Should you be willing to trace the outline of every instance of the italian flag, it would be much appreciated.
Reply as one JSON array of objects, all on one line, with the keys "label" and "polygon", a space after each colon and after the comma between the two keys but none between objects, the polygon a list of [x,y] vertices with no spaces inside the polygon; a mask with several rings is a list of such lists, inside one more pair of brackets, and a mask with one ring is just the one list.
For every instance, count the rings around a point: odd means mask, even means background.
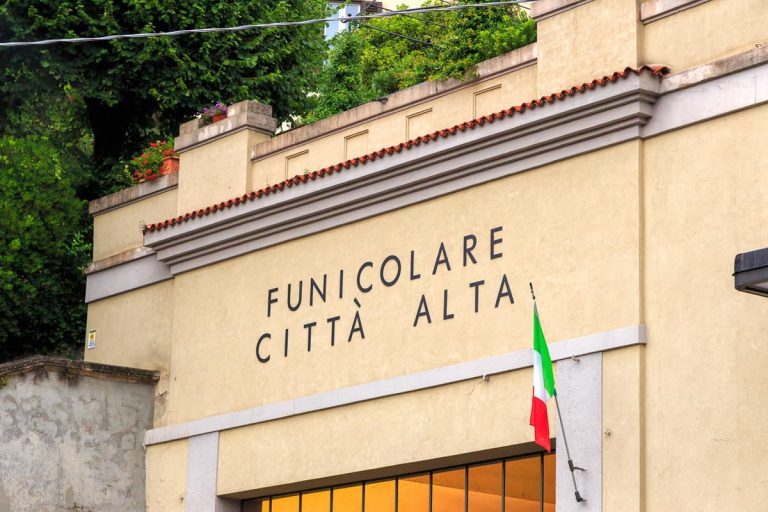
[{"label": "italian flag", "polygon": [[556,395],[552,364],[544,334],[540,322],[535,302],[534,303],[533,334],[533,349],[532,353],[533,375],[533,391],[530,424],[535,430],[535,442],[550,452],[550,435],[547,410],[547,403],[549,399]]}]

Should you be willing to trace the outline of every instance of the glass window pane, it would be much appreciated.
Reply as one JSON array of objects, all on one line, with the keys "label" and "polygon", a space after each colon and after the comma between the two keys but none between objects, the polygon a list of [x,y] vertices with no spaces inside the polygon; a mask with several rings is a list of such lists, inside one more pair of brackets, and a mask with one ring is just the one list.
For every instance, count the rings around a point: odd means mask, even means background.
[{"label": "glass window pane", "polygon": [[395,508],[395,480],[386,480],[388,481],[373,482],[365,484],[365,512],[394,512]]},{"label": "glass window pane", "polygon": [[506,461],[505,502],[505,512],[538,512],[540,508],[541,457],[537,456],[510,460]]},{"label": "glass window pane", "polygon": [[468,506],[469,512],[500,512],[502,507],[502,463],[497,463],[479,466],[469,467],[468,500]]},{"label": "glass window pane", "polygon": [[398,512],[428,512],[429,508],[429,474],[425,474],[417,475],[398,479]]},{"label": "glass window pane", "polygon": [[291,495],[272,499],[272,512],[299,512],[299,495]]},{"label": "glass window pane", "polygon": [[555,454],[553,453],[544,456],[544,512],[555,512],[555,487],[556,461]]},{"label": "glass window pane", "polygon": [[243,502],[243,512],[269,512],[269,498],[261,498]]},{"label": "glass window pane", "polygon": [[465,488],[465,469],[463,467],[455,470],[433,472],[432,489],[432,512],[464,512]]},{"label": "glass window pane", "polygon": [[302,494],[301,512],[330,512],[330,490],[324,490],[312,492]]},{"label": "glass window pane", "polygon": [[357,485],[355,486],[336,488],[333,489],[333,512],[362,512],[362,485]]}]

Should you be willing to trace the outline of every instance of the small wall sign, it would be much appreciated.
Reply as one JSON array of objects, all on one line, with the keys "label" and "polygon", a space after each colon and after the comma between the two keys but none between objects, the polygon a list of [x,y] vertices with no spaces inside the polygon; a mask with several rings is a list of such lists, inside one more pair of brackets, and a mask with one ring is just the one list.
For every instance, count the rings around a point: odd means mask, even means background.
[{"label": "small wall sign", "polygon": [[94,349],[96,346],[96,330],[90,330],[88,333],[88,337],[87,348],[90,349]]}]

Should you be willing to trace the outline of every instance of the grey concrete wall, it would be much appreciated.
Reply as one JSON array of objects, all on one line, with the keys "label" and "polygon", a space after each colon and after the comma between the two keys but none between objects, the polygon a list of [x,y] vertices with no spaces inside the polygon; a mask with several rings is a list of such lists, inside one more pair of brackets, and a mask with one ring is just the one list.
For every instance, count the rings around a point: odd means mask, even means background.
[{"label": "grey concrete wall", "polygon": [[[581,496],[587,501],[579,503],[576,502],[561,429],[557,424],[556,497],[556,512],[602,512],[602,353],[594,353],[576,358],[558,361],[556,387],[572,459],[575,465],[584,469],[575,473],[576,480]],[[555,407],[554,401],[550,401],[548,406]]]},{"label": "grey concrete wall", "polygon": [[152,383],[131,383],[42,368],[37,368],[30,372],[0,376],[0,512],[23,512],[72,511],[87,512],[106,511],[137,512],[145,510],[145,473],[143,437],[152,420],[153,388]]}]

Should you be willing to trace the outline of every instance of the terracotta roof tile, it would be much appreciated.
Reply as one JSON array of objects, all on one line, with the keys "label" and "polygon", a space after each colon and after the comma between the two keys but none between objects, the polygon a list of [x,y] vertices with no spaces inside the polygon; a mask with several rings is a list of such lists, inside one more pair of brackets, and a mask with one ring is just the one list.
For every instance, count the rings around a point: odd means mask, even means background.
[{"label": "terracotta roof tile", "polygon": [[665,66],[642,66],[638,68],[627,67],[623,70],[583,84],[507,109],[428,134],[358,157],[353,158],[303,175],[297,175],[281,182],[232,199],[167,220],[147,225],[143,229],[143,233],[158,231],[195,218],[209,215],[222,209],[246,203],[283,190],[287,187],[303,184],[346,169],[356,167],[389,155],[443,138],[499,120],[558,101],[577,94],[586,92],[630,76],[631,74],[638,75],[643,72],[649,72],[654,76],[661,77],[669,73],[669,68]]}]

